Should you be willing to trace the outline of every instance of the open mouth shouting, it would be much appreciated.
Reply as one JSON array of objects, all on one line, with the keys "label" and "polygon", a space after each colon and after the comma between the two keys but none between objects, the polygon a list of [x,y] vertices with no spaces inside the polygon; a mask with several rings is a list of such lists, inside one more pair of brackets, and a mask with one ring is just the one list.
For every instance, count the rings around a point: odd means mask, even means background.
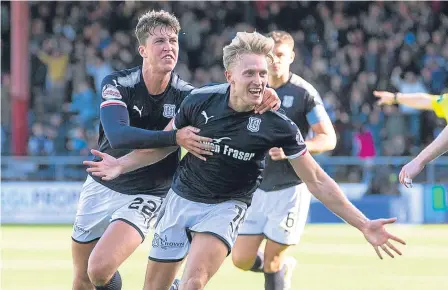
[{"label": "open mouth shouting", "polygon": [[255,96],[253,97],[257,97],[261,96],[262,90],[262,88],[250,88],[249,91],[250,95]]},{"label": "open mouth shouting", "polygon": [[174,61],[175,60],[174,56],[170,55],[166,55],[161,59]]}]

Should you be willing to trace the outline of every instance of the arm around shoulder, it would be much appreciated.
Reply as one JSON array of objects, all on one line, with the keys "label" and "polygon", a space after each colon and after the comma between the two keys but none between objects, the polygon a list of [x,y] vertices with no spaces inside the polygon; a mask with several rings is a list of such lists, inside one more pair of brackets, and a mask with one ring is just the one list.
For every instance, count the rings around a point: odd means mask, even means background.
[{"label": "arm around shoulder", "polygon": [[289,160],[297,174],[306,184],[311,193],[317,198],[329,209],[348,223],[362,232],[367,241],[373,246],[380,259],[382,259],[380,248],[391,257],[394,257],[393,251],[401,256],[401,253],[389,240],[393,240],[405,245],[403,240],[391,234],[385,229],[385,225],[396,222],[396,218],[370,220],[349,201],[344,194],[341,189],[333,179],[325,173],[309,153],[307,153],[299,157]]}]

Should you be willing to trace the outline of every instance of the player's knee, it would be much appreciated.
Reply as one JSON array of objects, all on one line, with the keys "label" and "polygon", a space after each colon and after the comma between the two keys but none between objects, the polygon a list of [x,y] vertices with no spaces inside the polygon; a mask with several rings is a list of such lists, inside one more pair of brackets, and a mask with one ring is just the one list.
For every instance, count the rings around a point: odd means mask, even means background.
[{"label": "player's knee", "polygon": [[232,252],[232,260],[234,265],[238,268],[242,270],[246,271],[250,270],[254,263],[254,259],[252,259],[246,255],[235,252]]},{"label": "player's knee", "polygon": [[282,260],[280,255],[265,255],[264,266],[264,272],[267,273],[272,273],[280,271],[282,267]]},{"label": "player's knee", "polygon": [[207,282],[207,280],[204,276],[204,278],[196,277],[192,277],[188,279],[185,284],[185,288],[183,289],[190,290],[203,290]]},{"label": "player's knee", "polygon": [[107,264],[97,261],[93,260],[89,260],[88,268],[87,272],[90,280],[93,285],[98,286],[102,286],[106,284],[111,278],[115,272],[110,270]]}]

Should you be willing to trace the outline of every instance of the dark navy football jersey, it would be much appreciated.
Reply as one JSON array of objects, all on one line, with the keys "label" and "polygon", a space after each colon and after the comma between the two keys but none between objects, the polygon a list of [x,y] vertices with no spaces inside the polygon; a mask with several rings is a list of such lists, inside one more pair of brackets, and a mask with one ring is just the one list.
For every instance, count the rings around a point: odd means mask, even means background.
[{"label": "dark navy football jersey", "polygon": [[[180,79],[178,75],[174,73],[171,74],[170,84],[162,94],[154,96],[149,94],[145,85],[143,78],[141,65],[135,68],[119,71],[105,77],[102,83],[102,99],[101,108],[108,106],[122,106],[126,108],[129,115],[130,126],[151,130],[163,130],[174,116],[183,100],[190,92],[193,88],[190,84]],[[124,174],[113,180],[109,181],[104,181],[99,178],[91,176],[98,182],[113,190],[125,194],[133,195],[136,194],[165,195],[169,189],[176,169],[179,162],[179,151],[175,151],[166,158],[155,164]],[[103,129],[103,124],[100,124],[99,133],[99,151],[107,153],[117,158],[127,154],[132,150],[122,149],[112,149]]]},{"label": "dark navy football jersey", "polygon": [[[289,81],[282,86],[276,89],[276,91],[281,101],[281,111],[296,124],[304,136],[310,130],[310,126],[329,118],[327,114],[320,96],[314,87],[300,77],[291,73]],[[259,188],[265,191],[271,191],[278,190],[299,184],[302,182],[297,176],[293,168],[287,160],[274,161],[267,155],[265,162],[265,168],[263,172],[263,180]]]},{"label": "dark navy football jersey", "polygon": [[217,203],[229,200],[239,200],[250,204],[253,193],[258,186],[264,158],[269,149],[276,146],[282,147],[288,158],[295,158],[306,153],[306,147],[299,129],[289,118],[279,113],[270,111],[260,115],[253,112],[236,112],[228,106],[229,98],[229,84],[222,84],[194,90],[185,100],[182,104],[174,122],[175,128],[181,128],[189,125],[199,128],[201,136],[212,138],[212,143],[214,155],[207,157],[207,161],[203,161],[188,153],[182,160],[175,175],[172,188],[179,195],[189,200],[206,203]]}]

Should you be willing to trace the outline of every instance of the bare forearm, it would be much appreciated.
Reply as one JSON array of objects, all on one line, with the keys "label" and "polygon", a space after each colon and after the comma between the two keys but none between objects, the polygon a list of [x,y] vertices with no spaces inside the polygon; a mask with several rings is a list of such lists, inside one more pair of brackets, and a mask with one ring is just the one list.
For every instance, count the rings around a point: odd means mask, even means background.
[{"label": "bare forearm", "polygon": [[317,163],[309,153],[306,153],[299,157],[289,160],[297,175],[297,176],[303,180],[312,194],[334,213],[351,225],[363,232],[365,224],[368,220],[346,197],[335,181],[323,171]]},{"label": "bare forearm", "polygon": [[420,160],[425,165],[444,153],[448,151],[448,127],[447,125],[444,129],[435,140],[422,151],[422,152],[415,158]]},{"label": "bare forearm", "polygon": [[119,162],[122,169],[122,173],[130,172],[135,170],[155,163],[163,159],[178,148],[176,145],[171,147],[162,148],[154,149],[147,149],[135,150],[124,156],[118,159]]},{"label": "bare forearm", "polygon": [[330,136],[326,134],[316,134],[312,139],[305,141],[307,148],[310,153],[319,153],[328,151],[334,149],[336,145],[336,137]]},{"label": "bare forearm", "polygon": [[417,109],[426,110],[432,110],[432,100],[430,95],[425,93],[410,93],[406,94],[402,93],[397,93],[397,103],[409,106]]},{"label": "bare forearm", "polygon": [[317,180],[319,181],[308,184],[307,182],[307,186],[311,193],[318,199],[330,210],[341,218],[349,224],[358,229],[362,232],[366,222],[368,221],[367,217],[352,204],[346,197],[340,188],[335,181],[322,171],[322,176],[319,176]]}]

